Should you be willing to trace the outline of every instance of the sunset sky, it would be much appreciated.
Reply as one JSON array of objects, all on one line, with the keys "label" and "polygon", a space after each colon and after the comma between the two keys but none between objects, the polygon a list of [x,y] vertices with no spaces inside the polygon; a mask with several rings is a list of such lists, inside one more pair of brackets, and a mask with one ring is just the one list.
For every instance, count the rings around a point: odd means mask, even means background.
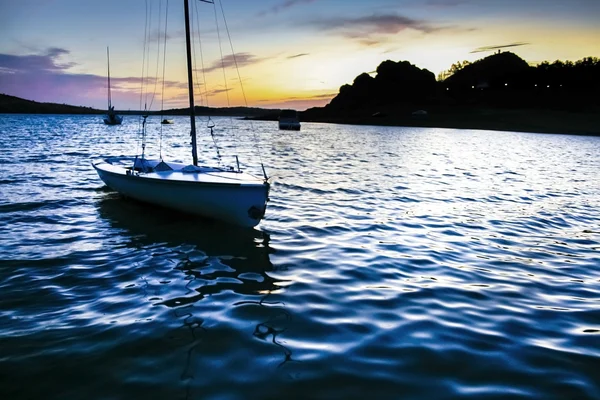
[{"label": "sunset sky", "polygon": [[[437,75],[457,61],[478,59],[491,54],[499,47],[512,51],[531,63],[557,60],[577,60],[587,56],[600,56],[600,0],[260,0],[221,0],[249,106],[302,109],[326,104],[344,83],[351,83],[361,72],[371,72],[384,60],[406,60]],[[150,17],[148,62],[143,74],[150,76],[148,90],[157,94],[142,97],[141,105],[160,110],[161,95],[162,58],[157,61],[157,49],[162,53],[167,0],[18,0],[0,0],[0,92],[33,100],[106,108],[106,46],[110,47],[113,103],[116,109],[139,109],[146,16]],[[230,106],[244,105],[236,69],[226,67],[224,80],[213,5],[195,0],[192,15],[198,12],[204,64],[203,74],[199,46],[196,50],[197,78],[206,84],[198,87],[196,104],[219,106]],[[183,0],[168,0],[168,16],[164,108],[185,107],[187,103],[183,9]],[[231,65],[231,50],[222,18],[218,16],[225,65]]]}]

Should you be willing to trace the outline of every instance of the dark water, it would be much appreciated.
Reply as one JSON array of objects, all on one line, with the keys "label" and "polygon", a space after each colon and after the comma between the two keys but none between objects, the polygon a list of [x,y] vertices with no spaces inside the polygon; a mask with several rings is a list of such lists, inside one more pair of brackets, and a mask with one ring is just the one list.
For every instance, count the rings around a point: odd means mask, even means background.
[{"label": "dark water", "polygon": [[[426,399],[480,398],[600,399],[600,138],[473,131],[304,124],[301,132],[279,132],[273,122],[255,123],[268,172],[275,177],[266,218],[256,230],[241,230],[124,200],[105,188],[90,165],[90,158],[100,155],[130,155],[139,147],[136,117],[126,117],[123,127],[102,126],[100,116],[1,116],[0,121],[0,344],[0,397],[74,399],[269,399],[292,398],[331,399]],[[175,125],[163,127],[164,153],[188,162],[185,119],[175,119]],[[217,120],[217,134],[225,153],[235,149],[223,134],[238,124],[241,161],[252,160],[244,145],[252,138],[249,121]],[[157,121],[152,122],[148,153],[158,154]],[[204,157],[215,157],[203,132]]]}]

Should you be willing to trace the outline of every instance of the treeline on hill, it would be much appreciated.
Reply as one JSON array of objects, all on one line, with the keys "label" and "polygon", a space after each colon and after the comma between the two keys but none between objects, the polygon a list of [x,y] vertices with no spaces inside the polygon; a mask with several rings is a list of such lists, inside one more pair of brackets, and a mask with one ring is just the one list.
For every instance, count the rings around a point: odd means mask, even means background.
[{"label": "treeline on hill", "polygon": [[503,108],[526,108],[571,110],[586,109],[600,105],[600,58],[588,57],[576,62],[546,62],[531,67],[527,62],[509,51],[492,55],[472,63],[455,63],[451,75],[440,81],[428,70],[419,68],[406,61],[385,61],[378,66],[374,77],[364,73],[355,78],[353,84],[342,86],[337,96],[325,107],[309,109],[302,116],[304,120],[317,120],[329,117],[343,117],[394,112],[406,113],[411,110],[441,108],[446,109],[472,107]]},{"label": "treeline on hill", "polygon": [[[220,107],[216,108],[203,106],[194,106],[195,114],[199,116],[224,116],[247,117],[253,117],[263,115],[266,113],[279,113],[280,110],[275,110],[252,107]],[[190,111],[189,107],[187,108],[175,109],[171,109],[163,111],[151,112],[152,115],[189,115]]]},{"label": "treeline on hill", "polygon": [[[99,110],[87,107],[53,103],[42,103],[4,94],[0,94],[0,113],[46,114],[101,114],[106,113],[106,110]],[[242,107],[233,107],[213,108],[201,106],[195,106],[196,115],[203,116],[219,116],[248,117],[262,115],[269,112],[279,112],[279,110],[272,110],[260,108]],[[174,109],[158,111],[117,110],[117,113],[124,115],[140,115],[144,114],[153,115],[189,115],[189,106],[188,108]]]},{"label": "treeline on hill", "polygon": [[576,62],[566,61],[545,62],[533,67],[513,53],[507,52],[494,55],[464,66],[440,83],[447,96],[456,101],[501,107],[525,107],[573,110],[600,105],[599,93],[600,87],[600,59],[595,57],[587,57]]},{"label": "treeline on hill", "polygon": [[88,107],[72,106],[72,105],[52,103],[42,103],[24,99],[18,97],[2,94],[0,94],[0,113],[13,113],[36,114],[98,114],[104,112]]}]

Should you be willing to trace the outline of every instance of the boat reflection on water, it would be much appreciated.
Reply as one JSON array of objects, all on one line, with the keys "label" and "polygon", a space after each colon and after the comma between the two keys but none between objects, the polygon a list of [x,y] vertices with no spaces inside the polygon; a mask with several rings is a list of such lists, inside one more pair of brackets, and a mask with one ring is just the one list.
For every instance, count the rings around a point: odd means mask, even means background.
[{"label": "boat reflection on water", "polygon": [[[189,279],[211,280],[211,284],[198,287],[196,296],[164,300],[164,305],[176,307],[188,303],[196,302],[206,295],[214,294],[227,289],[239,294],[254,295],[280,289],[275,280],[266,273],[276,270],[268,257],[274,251],[269,245],[270,238],[268,233],[253,229],[241,228],[165,209],[158,210],[152,206],[129,200],[111,192],[106,194],[98,203],[100,217],[109,223],[112,228],[128,239],[126,246],[144,249],[152,249],[152,256],[173,262],[177,260],[175,268],[185,273]],[[215,263],[226,267],[217,269]]]},{"label": "boat reflection on water", "polygon": [[[237,325],[247,326],[248,321],[240,314],[230,321],[233,335],[238,335],[237,346],[252,346],[253,339],[272,343],[281,353],[280,366],[292,360],[292,351],[280,343],[278,336],[284,332],[291,321],[291,315],[277,296],[283,289],[282,281],[270,276],[269,272],[274,272],[278,269],[270,262],[270,254],[275,251],[269,246],[270,237],[268,233],[256,230],[230,226],[165,209],[158,212],[155,207],[123,198],[114,192],[106,192],[97,203],[100,218],[109,223],[112,235],[119,235],[126,240],[125,247],[139,249],[143,260],[151,253],[151,263],[159,265],[152,281],[163,280],[157,296],[148,298],[154,306],[165,306],[171,308],[176,319],[180,321],[184,330],[178,334],[187,350],[181,376],[190,392],[198,384],[192,382],[203,354],[223,346],[223,358],[231,351],[231,342],[221,343],[222,339],[205,326],[206,315],[210,315],[208,308],[222,305],[222,309],[242,307],[259,307],[262,318],[258,321],[252,318],[256,325],[249,342],[248,331],[238,330]],[[210,297],[211,301],[205,304],[200,300]]]}]

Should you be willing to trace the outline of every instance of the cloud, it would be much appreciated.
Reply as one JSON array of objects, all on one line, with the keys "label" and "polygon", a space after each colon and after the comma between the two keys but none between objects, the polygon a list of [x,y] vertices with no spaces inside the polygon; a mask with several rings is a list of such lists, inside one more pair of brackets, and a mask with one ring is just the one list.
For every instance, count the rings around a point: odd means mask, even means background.
[{"label": "cloud", "polygon": [[522,46],[531,44],[528,42],[514,42],[516,43],[511,43],[503,45],[499,45],[487,46],[480,47],[470,52],[471,53],[475,53],[491,51],[505,48]]},{"label": "cloud", "polygon": [[369,16],[358,17],[352,18],[333,18],[316,20],[309,22],[309,24],[323,30],[330,31],[334,31],[348,38],[357,40],[365,45],[374,45],[386,41],[381,37],[397,34],[406,30],[413,30],[427,34],[446,29],[448,27],[435,26],[425,21],[411,18],[396,14],[376,14]]},{"label": "cloud", "polygon": [[426,4],[427,5],[432,7],[441,8],[460,6],[460,5],[467,4],[471,2],[470,0],[428,0]]},{"label": "cloud", "polygon": [[44,54],[19,56],[6,54],[0,54],[0,72],[8,73],[31,72],[40,72],[44,73],[61,71],[66,70],[76,65],[74,62],[64,63],[59,63],[58,59],[63,55],[69,54],[68,50],[60,48],[48,48]]},{"label": "cloud", "polygon": [[[322,94],[310,96],[302,96],[288,97],[280,100],[283,101],[304,100],[315,100],[326,99],[330,99],[336,96],[339,93],[325,93],[327,94]],[[272,100],[258,100],[261,102],[270,102],[274,100]]]},{"label": "cloud", "polygon": [[379,39],[367,37],[365,38],[354,38],[358,40],[358,42],[367,47],[376,46],[386,42],[386,40]]},{"label": "cloud", "polygon": [[[129,77],[115,78],[111,77],[111,88],[114,90],[126,90],[133,85],[138,91],[141,86],[142,82],[142,78],[138,77]],[[165,88],[172,88],[183,89],[187,90],[188,86],[187,82],[172,81],[164,80]],[[156,84],[159,88],[162,84],[162,80],[158,78],[148,77],[143,80],[146,86],[150,87]],[[102,76],[98,77],[104,81],[106,81],[106,77]]]},{"label": "cloud", "polygon": [[311,3],[317,0],[286,0],[274,6],[267,10],[259,12],[257,16],[264,16],[268,14],[277,14],[288,9],[300,4]]},{"label": "cloud", "polygon": [[225,89],[215,89],[210,91],[206,93],[206,96],[214,96],[218,94],[228,92],[233,90],[233,88],[229,88]]},{"label": "cloud", "polygon": [[[68,50],[60,48],[50,48],[38,54],[20,55],[0,54],[0,92],[37,101],[62,103],[103,108],[106,102],[106,76],[102,75],[69,73],[69,69],[77,64],[73,62],[63,62],[59,59],[70,54]],[[111,82],[113,93],[113,100],[117,100],[117,108],[135,108],[139,107],[140,88],[143,80],[138,77],[112,77]],[[175,81],[165,81],[165,88],[174,91],[187,89],[186,83]],[[146,85],[151,91],[156,81],[158,91],[162,86],[162,81],[155,78],[147,78]]]},{"label": "cloud", "polygon": [[309,53],[298,53],[300,54],[296,54],[291,56],[285,57],[288,59],[292,59],[301,57],[309,55]]},{"label": "cloud", "polygon": [[[163,30],[158,29],[154,29],[148,36],[149,41],[154,43],[158,42],[162,44],[165,39],[165,31]],[[182,30],[178,30],[170,33],[167,33],[166,36],[167,40],[169,40],[177,38],[181,38],[185,37],[185,32]]]},{"label": "cloud", "polygon": [[46,53],[48,57],[54,58],[58,57],[62,55],[65,55],[70,53],[68,50],[60,48],[54,47],[52,47],[48,49]]},{"label": "cloud", "polygon": [[237,53],[239,54],[225,56],[222,61],[218,60],[214,61],[209,67],[204,68],[203,72],[208,73],[218,69],[232,67],[237,65],[238,68],[248,65],[255,64],[263,61],[263,59],[259,58],[252,54],[248,53]]},{"label": "cloud", "polygon": [[304,110],[313,107],[322,107],[329,103],[333,97],[337,96],[337,92],[304,97],[290,97],[276,101],[272,100],[262,100],[258,102],[262,103],[261,107],[268,108],[283,109],[292,108],[290,109]]}]

